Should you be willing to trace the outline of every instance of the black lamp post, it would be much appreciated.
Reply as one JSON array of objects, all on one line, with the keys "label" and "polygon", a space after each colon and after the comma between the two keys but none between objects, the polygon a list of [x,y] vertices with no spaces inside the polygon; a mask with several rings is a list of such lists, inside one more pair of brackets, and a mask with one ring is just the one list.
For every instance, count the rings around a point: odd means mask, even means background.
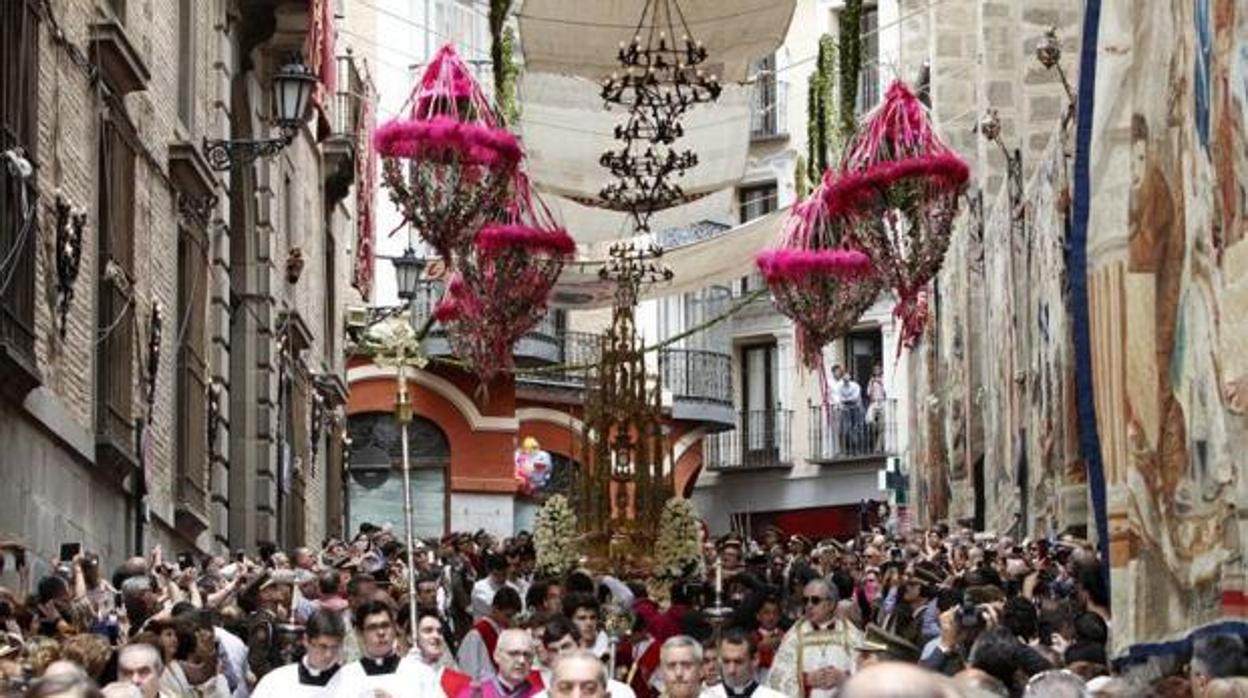
[{"label": "black lamp post", "polygon": [[273,77],[271,98],[274,121],[282,133],[276,138],[254,140],[248,139],[220,140],[204,139],[204,154],[210,166],[215,170],[221,171],[248,164],[260,157],[270,157],[280,152],[292,142],[300,127],[309,117],[312,90],[319,79],[300,58],[296,57],[281,67]]}]

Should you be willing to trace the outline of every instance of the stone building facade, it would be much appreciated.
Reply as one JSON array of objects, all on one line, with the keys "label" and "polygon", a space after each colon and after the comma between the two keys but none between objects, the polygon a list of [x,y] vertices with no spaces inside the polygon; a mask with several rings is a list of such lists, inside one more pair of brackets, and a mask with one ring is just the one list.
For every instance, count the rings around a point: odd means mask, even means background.
[{"label": "stone building facade", "polygon": [[266,540],[287,544],[318,540],[336,527],[340,440],[333,414],[345,399],[341,309],[359,295],[350,286],[356,239],[356,198],[347,194],[355,179],[357,99],[365,80],[362,61],[335,62],[340,85],[278,155],[221,172],[210,167],[204,139],[272,137],[270,78],[291,52],[306,50],[309,32],[334,31],[321,2],[137,2],[133,0],[18,0],[4,6],[3,150],[18,153],[34,167],[29,179],[5,167],[2,187],[0,354],[5,391],[0,400],[0,531],[28,546],[40,566],[54,558],[60,542],[79,542],[111,563],[158,542],[170,550],[248,548]]},{"label": "stone building facade", "polygon": [[[1088,523],[1087,495],[1073,414],[1074,364],[1070,349],[1070,326],[1064,314],[1066,280],[1064,276],[1065,207],[1069,205],[1068,171],[1073,133],[1069,98],[1056,69],[1048,70],[1035,57],[1036,46],[1052,26],[1063,49],[1062,68],[1073,86],[1077,77],[1081,5],[1067,0],[1022,3],[950,0],[937,9],[917,0],[901,0],[898,66],[903,75],[924,76],[936,126],[948,144],[971,163],[972,179],[942,272],[932,286],[934,314],[924,341],[906,356],[908,452],[912,505],[919,521],[967,520],[984,529],[1029,534]],[[999,120],[1000,136],[991,142],[980,134],[980,124],[991,109]]]}]

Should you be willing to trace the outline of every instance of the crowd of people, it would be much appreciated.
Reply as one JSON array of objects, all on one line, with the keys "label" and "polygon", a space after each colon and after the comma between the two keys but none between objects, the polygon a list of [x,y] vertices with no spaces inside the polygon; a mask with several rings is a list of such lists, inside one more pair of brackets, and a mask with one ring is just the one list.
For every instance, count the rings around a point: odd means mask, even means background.
[{"label": "crowd of people", "polygon": [[661,586],[648,578],[623,578],[578,569],[558,576],[537,574],[534,544],[526,533],[502,540],[482,531],[418,543],[410,557],[391,528],[365,525],[351,541],[329,540],[319,549],[262,547],[255,556],[165,558],[161,549],[126,560],[108,574],[93,553],[76,551],[41,579],[29,580],[30,567],[16,554],[19,588],[0,588],[0,696],[220,698],[306,696],[437,697],[609,696],[613,698],[862,697],[1248,696],[1245,638],[1229,634],[1200,636],[1164,660],[1114,670],[1107,649],[1112,627],[1103,568],[1092,547],[1074,538],[1022,540],[942,527],[898,536],[877,528],[847,540],[811,541],[770,528],[754,540],[729,535],[705,542],[705,575]]}]

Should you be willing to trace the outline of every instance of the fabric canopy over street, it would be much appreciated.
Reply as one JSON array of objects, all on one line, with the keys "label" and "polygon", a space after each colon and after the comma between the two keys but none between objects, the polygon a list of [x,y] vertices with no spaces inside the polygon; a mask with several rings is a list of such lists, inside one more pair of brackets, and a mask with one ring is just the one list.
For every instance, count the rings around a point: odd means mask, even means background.
[{"label": "fabric canopy over street", "polygon": [[[748,222],[714,237],[667,250],[661,260],[673,273],[672,281],[645,286],[642,290],[642,298],[678,295],[714,285],[726,285],[755,271],[754,254],[778,241],[788,213],[786,208]],[[568,264],[552,294],[552,305],[572,309],[588,309],[610,306],[613,300],[614,282],[600,280],[597,273],[606,263],[601,259],[585,259]]]},{"label": "fabric canopy over street", "polygon": [[[620,70],[616,52],[620,41],[631,40],[646,3],[642,0],[525,0],[519,12],[520,43],[525,67],[518,90],[522,109],[518,126],[527,154],[531,177],[561,221],[581,244],[632,237],[634,227],[628,214],[603,208],[599,193],[613,178],[599,163],[602,153],[620,147],[613,130],[627,115],[618,107],[608,112],[600,93],[600,79]],[[748,157],[753,86],[747,83],[751,63],[777,50],[786,34],[794,11],[795,0],[745,0],[727,5],[717,0],[680,0],[678,6],[694,38],[702,42],[709,55],[703,69],[719,76],[725,87],[717,102],[694,107],[682,119],[685,134],[675,147],[696,153],[699,162],[677,182],[686,194],[686,203],[655,215],[652,230],[720,215],[732,202],[706,200],[719,192],[730,191],[744,175]]]},{"label": "fabric canopy over street", "polygon": [[[524,0],[518,15],[526,72],[577,76],[597,82],[619,69],[616,53],[619,44],[632,40],[645,4],[643,0]],[[795,0],[739,0],[729,3],[718,0],[680,0],[678,6],[694,39],[702,42],[709,55],[705,68],[726,83],[747,81],[751,62],[776,50],[784,39],[794,12]]]},{"label": "fabric canopy over street", "polygon": [[[610,173],[598,163],[602,152],[620,147],[613,137],[614,126],[625,118],[621,110],[606,111],[596,84],[583,78],[526,72],[520,86],[523,109],[518,124],[528,156],[529,174],[543,193],[565,198],[564,202],[552,198],[549,202],[579,242],[594,242],[633,234],[627,214],[598,208],[600,190],[612,180]],[[677,144],[679,148],[693,150],[699,162],[678,182],[691,200],[734,186],[744,174],[749,146],[750,122],[750,87],[730,85],[714,105],[702,105],[691,110],[684,119],[685,135]],[[694,210],[675,219],[688,220],[699,212]]]}]

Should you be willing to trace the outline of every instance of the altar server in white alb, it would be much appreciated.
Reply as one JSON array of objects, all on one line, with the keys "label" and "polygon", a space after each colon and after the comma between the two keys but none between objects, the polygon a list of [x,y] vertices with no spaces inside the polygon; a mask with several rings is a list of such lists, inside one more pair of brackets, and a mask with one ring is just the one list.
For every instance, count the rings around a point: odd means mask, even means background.
[{"label": "altar server in white alb", "polygon": [[318,610],[308,618],[302,642],[306,654],[297,662],[280,667],[266,674],[251,694],[253,698],[308,698],[330,696],[327,686],[339,670],[342,646],[345,633],[345,626],[339,614],[325,610]]},{"label": "altar server in white alb", "polygon": [[344,666],[329,684],[328,695],[338,698],[423,698],[441,696],[434,672],[416,657],[402,657],[395,651],[397,625],[394,608],[385,601],[372,600],[361,604],[355,611],[355,629],[359,636],[363,655],[360,659]]}]

